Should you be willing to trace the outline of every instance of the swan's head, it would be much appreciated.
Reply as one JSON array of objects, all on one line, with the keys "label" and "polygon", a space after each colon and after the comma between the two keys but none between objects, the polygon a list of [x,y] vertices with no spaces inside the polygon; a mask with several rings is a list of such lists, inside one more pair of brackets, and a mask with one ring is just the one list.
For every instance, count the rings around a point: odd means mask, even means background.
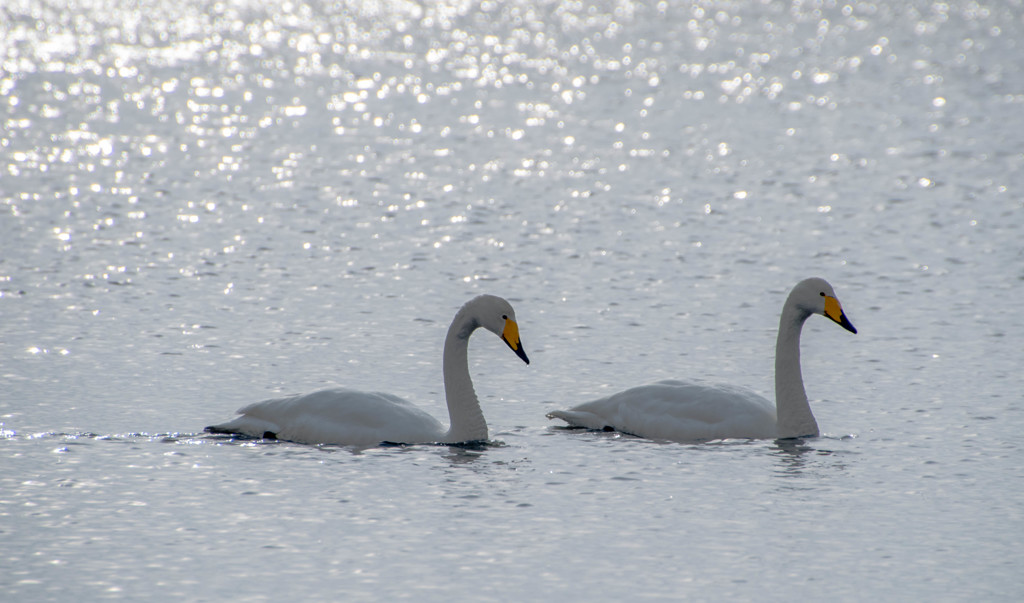
[{"label": "swan's head", "polygon": [[831,285],[822,278],[810,278],[799,282],[790,294],[790,299],[799,308],[809,313],[820,314],[833,321],[852,333],[858,332],[846,316]]},{"label": "swan's head", "polygon": [[500,297],[489,295],[480,295],[466,304],[466,309],[470,309],[476,326],[483,327],[498,336],[526,363],[530,362],[525,352],[520,338],[514,310],[509,302]]}]

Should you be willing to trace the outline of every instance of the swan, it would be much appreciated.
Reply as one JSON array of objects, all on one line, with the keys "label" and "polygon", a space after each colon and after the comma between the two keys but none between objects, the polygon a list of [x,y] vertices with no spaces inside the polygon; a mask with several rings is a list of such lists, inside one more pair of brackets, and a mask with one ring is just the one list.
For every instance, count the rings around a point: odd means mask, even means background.
[{"label": "swan", "polygon": [[459,443],[487,440],[488,428],[472,384],[468,368],[467,349],[470,336],[480,326],[499,336],[528,365],[529,361],[522,345],[513,308],[505,299],[491,295],[481,295],[465,303],[456,314],[447,333],[443,350],[443,374],[450,424],[447,430],[433,417],[404,399],[390,394],[337,388],[255,403],[240,409],[238,417],[225,423],[205,427],[206,432],[236,434],[260,438],[273,438],[308,444],[332,444],[361,447],[370,447],[385,443]]},{"label": "swan", "polygon": [[823,315],[853,333],[857,332],[844,313],[831,285],[821,278],[810,278],[797,283],[783,305],[776,345],[775,372],[776,406],[760,395],[741,387],[697,381],[668,380],[636,387],[565,410],[550,412],[548,418],[565,420],[570,426],[618,431],[647,438],[684,442],[731,438],[776,439],[818,436],[819,430],[808,401],[801,376],[799,342],[802,326],[813,313]]}]

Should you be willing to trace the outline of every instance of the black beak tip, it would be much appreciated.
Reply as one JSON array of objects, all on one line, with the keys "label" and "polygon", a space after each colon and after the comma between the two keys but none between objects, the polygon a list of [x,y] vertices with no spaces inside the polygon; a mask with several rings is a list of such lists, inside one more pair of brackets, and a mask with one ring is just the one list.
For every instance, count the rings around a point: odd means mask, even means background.
[{"label": "black beak tip", "polygon": [[531,363],[525,352],[524,348],[520,341],[518,347],[513,347],[512,343],[503,337],[503,341],[507,344],[509,348],[513,350],[518,357],[519,357],[528,365]]}]

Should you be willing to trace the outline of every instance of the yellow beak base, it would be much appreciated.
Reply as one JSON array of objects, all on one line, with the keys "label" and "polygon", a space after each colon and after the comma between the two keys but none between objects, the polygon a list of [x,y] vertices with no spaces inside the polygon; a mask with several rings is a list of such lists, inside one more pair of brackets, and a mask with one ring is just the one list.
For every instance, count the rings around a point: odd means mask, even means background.
[{"label": "yellow beak base", "polygon": [[849,331],[856,334],[857,330],[848,319],[845,315],[839,302],[835,297],[829,296],[825,296],[825,316]]},{"label": "yellow beak base", "polygon": [[530,362],[524,350],[519,337],[518,325],[513,319],[506,319],[505,326],[502,333],[502,338],[508,345],[522,360],[528,364]]}]

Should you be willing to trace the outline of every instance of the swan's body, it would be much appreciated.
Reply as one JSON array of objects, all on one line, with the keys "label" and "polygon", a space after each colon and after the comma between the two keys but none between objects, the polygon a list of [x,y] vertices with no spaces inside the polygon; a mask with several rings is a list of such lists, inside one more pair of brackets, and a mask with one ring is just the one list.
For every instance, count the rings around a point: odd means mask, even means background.
[{"label": "swan's body", "polygon": [[498,296],[482,295],[467,302],[457,313],[448,331],[443,351],[443,371],[450,426],[447,430],[433,417],[407,401],[391,394],[359,391],[340,388],[255,403],[240,409],[238,417],[226,423],[207,427],[207,431],[218,433],[234,433],[257,437],[269,437],[309,444],[332,444],[367,447],[384,443],[456,443],[487,440],[488,429],[469,375],[467,353],[469,337],[477,327],[483,327],[500,336],[523,361],[530,363],[520,342],[514,311],[510,304]]},{"label": "swan's body", "polygon": [[791,292],[783,306],[776,346],[776,404],[745,388],[691,381],[663,381],[633,388],[565,410],[549,413],[548,418],[559,418],[574,426],[596,429],[610,429],[643,437],[687,442],[729,438],[785,438],[818,436],[819,430],[806,396],[800,368],[799,338],[803,324],[811,314],[822,314],[855,334],[855,329],[844,314],[831,286],[821,278],[811,278],[798,283]]}]

